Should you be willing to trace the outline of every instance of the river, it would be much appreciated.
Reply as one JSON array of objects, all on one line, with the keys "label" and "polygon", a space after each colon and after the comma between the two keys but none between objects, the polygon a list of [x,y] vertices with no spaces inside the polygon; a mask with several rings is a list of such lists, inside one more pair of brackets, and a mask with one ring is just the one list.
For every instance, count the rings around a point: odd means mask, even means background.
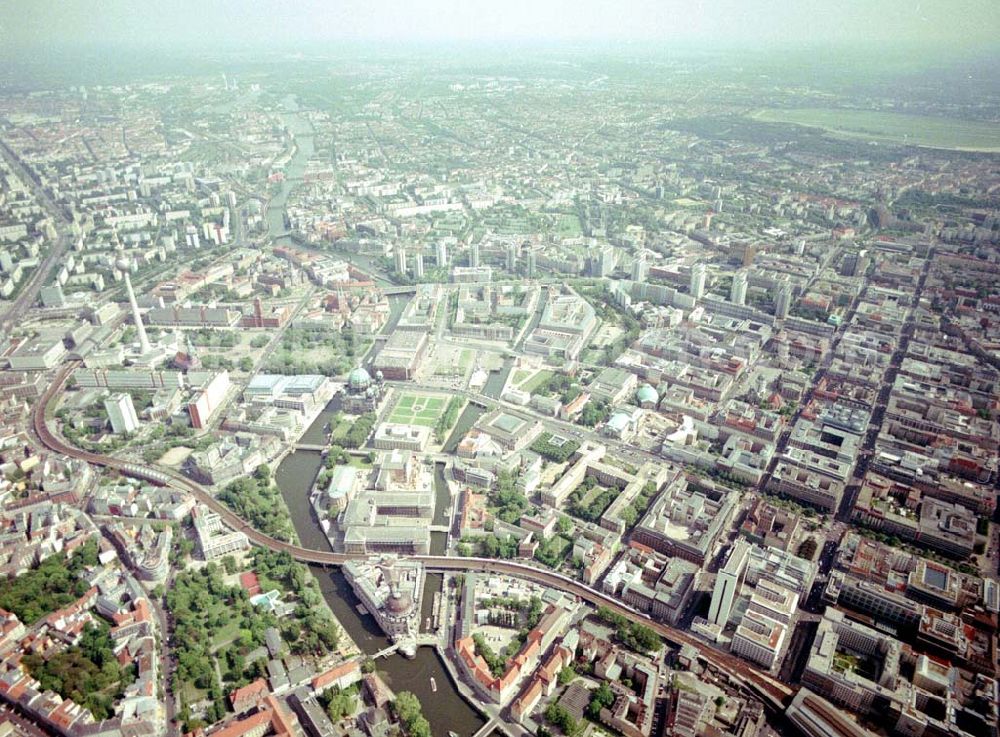
[{"label": "river", "polygon": [[285,218],[288,200],[294,188],[302,182],[304,173],[309,160],[315,153],[314,131],[311,123],[298,109],[294,96],[289,96],[282,102],[288,112],[280,114],[281,122],[295,140],[295,151],[284,169],[284,178],[280,186],[271,196],[265,214],[265,220],[274,245],[290,246],[306,250],[334,254],[351,263],[363,272],[372,276],[375,282],[381,286],[389,286],[393,284],[382,264],[372,257],[344,247],[332,246],[321,248],[296,241],[288,235]]},{"label": "river", "polygon": [[[443,736],[452,731],[461,736],[474,735],[486,721],[459,693],[438,653],[432,647],[420,647],[412,660],[395,654],[377,661],[378,671],[393,690],[409,690],[418,697],[434,734]],[[321,550],[330,548],[309,502],[311,487],[322,465],[321,454],[310,451],[296,451],[287,456],[277,469],[275,477],[289,510],[302,545]],[[364,652],[372,655],[390,643],[371,616],[360,614],[357,607],[360,603],[339,568],[312,567],[325,599],[348,634]],[[292,111],[282,116],[283,121],[296,140],[297,150],[286,168],[286,178],[268,204],[266,218],[271,233],[283,233],[285,209],[290,192],[302,175],[314,149],[311,124],[298,112],[293,100],[286,100],[286,108]],[[340,407],[338,398],[334,398],[303,435],[303,442],[321,444],[326,443],[325,426]],[[442,574],[428,574],[422,604],[422,626],[431,615],[434,593],[440,591],[443,583]],[[448,497],[442,469],[436,469],[437,520],[445,520]],[[404,296],[390,297],[391,316],[389,326],[394,325],[408,298]],[[432,553],[444,553],[447,534],[435,532],[432,536]],[[373,266],[369,259],[344,254],[360,267]],[[294,245],[288,236],[276,238],[275,243]]]},{"label": "river", "polygon": [[[435,649],[421,646],[414,659],[407,659],[397,654],[377,660],[378,670],[392,689],[411,691],[419,698],[435,735],[447,735],[450,730],[464,736],[474,734],[486,720],[459,694]],[[290,512],[300,540],[307,548],[328,549],[329,545],[309,503],[311,486],[322,465],[322,455],[313,451],[297,451],[287,456],[278,468],[275,477]],[[330,569],[320,566],[311,566],[326,600],[345,630],[364,652],[372,654],[387,646],[389,642],[371,616],[360,614],[356,607],[360,603],[339,568]],[[422,605],[422,621],[431,616],[434,593],[441,590],[442,574],[428,574]],[[434,533],[433,548],[444,548],[445,533]],[[325,421],[321,416],[314,425],[310,433],[321,433]],[[431,687],[432,677],[437,687],[436,693]]]}]

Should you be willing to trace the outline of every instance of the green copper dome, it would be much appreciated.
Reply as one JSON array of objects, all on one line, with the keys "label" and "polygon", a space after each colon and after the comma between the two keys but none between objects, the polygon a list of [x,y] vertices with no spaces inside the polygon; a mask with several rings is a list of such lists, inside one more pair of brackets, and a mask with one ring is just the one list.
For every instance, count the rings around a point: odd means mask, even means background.
[{"label": "green copper dome", "polygon": [[371,385],[372,381],[370,374],[362,367],[358,367],[351,371],[348,377],[348,381],[349,387],[353,390],[362,391],[366,389]]},{"label": "green copper dome", "polygon": [[637,390],[637,399],[639,403],[645,404],[647,403],[656,405],[659,399],[657,391],[649,384],[644,384]]}]

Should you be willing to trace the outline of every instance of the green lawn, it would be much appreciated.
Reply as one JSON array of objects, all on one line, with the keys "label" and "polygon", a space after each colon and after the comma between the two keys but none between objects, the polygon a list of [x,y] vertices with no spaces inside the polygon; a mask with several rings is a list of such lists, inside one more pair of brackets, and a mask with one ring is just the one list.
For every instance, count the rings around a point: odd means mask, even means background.
[{"label": "green lawn", "polygon": [[754,113],[752,117],[761,122],[788,123],[819,128],[838,136],[946,149],[992,152],[1000,152],[1000,126],[983,121],[963,120],[940,117],[875,111],[823,108],[778,109],[768,108]]},{"label": "green lawn", "polygon": [[194,704],[206,699],[209,691],[196,688],[192,683],[184,682],[181,687],[181,699],[188,704]]},{"label": "green lawn", "polygon": [[226,624],[217,634],[213,640],[213,651],[217,650],[232,642],[239,636],[240,628],[240,622],[234,619]]},{"label": "green lawn", "polygon": [[388,421],[395,424],[421,425],[428,427],[434,427],[445,410],[447,402],[446,398],[407,393],[402,395],[390,415]]},{"label": "green lawn", "polygon": [[582,234],[579,218],[575,215],[561,215],[557,221],[556,226],[556,232],[560,235],[566,237],[576,237]]},{"label": "green lawn", "polygon": [[520,390],[530,393],[534,391],[540,386],[549,380],[553,376],[553,372],[549,370],[542,370],[537,372],[534,376],[529,379],[520,386]]},{"label": "green lawn", "polygon": [[339,441],[343,440],[348,431],[349,431],[354,423],[346,420],[341,420],[330,432],[331,441],[335,444],[339,444]]}]

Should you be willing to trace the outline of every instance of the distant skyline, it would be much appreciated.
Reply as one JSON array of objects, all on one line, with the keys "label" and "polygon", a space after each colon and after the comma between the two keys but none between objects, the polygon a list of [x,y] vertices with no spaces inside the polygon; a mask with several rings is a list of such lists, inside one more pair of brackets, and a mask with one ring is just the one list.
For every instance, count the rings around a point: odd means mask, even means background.
[{"label": "distant skyline", "polygon": [[266,0],[257,3],[244,0],[93,0],[8,0],[0,5],[0,46],[58,50],[61,45],[94,44],[212,49],[246,46],[278,46],[338,40],[413,42],[497,42],[636,41],[683,45],[778,47],[832,44],[934,45],[960,53],[972,46],[995,46],[1000,25],[1000,3],[995,0],[628,0],[613,3],[601,0]]}]

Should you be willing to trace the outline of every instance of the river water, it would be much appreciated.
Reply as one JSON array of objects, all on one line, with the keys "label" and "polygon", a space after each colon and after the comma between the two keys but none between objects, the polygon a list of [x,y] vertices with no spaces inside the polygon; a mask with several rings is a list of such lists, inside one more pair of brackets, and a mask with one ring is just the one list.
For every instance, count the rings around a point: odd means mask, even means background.
[{"label": "river water", "polygon": [[[435,735],[447,735],[450,730],[464,736],[475,734],[485,721],[479,714],[458,692],[436,651],[429,647],[420,647],[414,659],[407,659],[397,654],[377,660],[377,669],[392,689],[411,691],[419,698]],[[304,546],[319,549],[329,549],[325,536],[314,515],[309,500],[311,486],[322,465],[321,454],[310,451],[298,451],[286,457],[276,471],[276,479],[290,512],[300,540]],[[357,608],[360,603],[340,569],[311,566],[325,599],[347,633],[365,653],[374,654],[390,643],[371,616],[361,614]],[[441,574],[428,574],[422,605],[422,618],[430,617],[434,593],[440,590],[442,582]],[[321,430],[325,420],[321,417],[314,426]],[[433,689],[431,682],[432,677],[437,688]]]},{"label": "river water", "polygon": [[[434,734],[443,737],[452,731],[463,737],[474,734],[486,721],[459,693],[437,652],[432,647],[420,647],[412,660],[395,655],[379,659],[377,665],[379,672],[393,691],[408,690],[418,697]],[[309,451],[296,451],[286,457],[277,469],[275,478],[288,507],[300,540],[304,546],[322,550],[330,547],[308,501],[311,487],[322,465],[321,454]],[[365,653],[374,654],[390,643],[371,616],[361,614],[357,608],[360,603],[339,568],[312,567],[325,599],[347,633]],[[311,125],[302,115],[292,112],[283,116],[284,123],[295,137],[298,149],[286,169],[286,178],[280,189],[270,200],[266,215],[271,233],[284,233],[284,212],[290,192],[302,175],[307,161],[314,151]],[[321,444],[326,442],[324,427],[339,408],[336,397],[323,411],[303,436],[303,442]],[[446,523],[449,499],[442,468],[435,468],[435,478],[437,506],[435,524]],[[434,593],[442,589],[442,574],[428,574],[422,604],[422,628],[431,615]],[[391,316],[390,325],[394,324],[406,303],[407,296],[390,297]],[[447,533],[435,532],[432,536],[432,553],[444,553]],[[292,244],[291,238],[281,237],[274,242],[281,244]],[[294,111],[294,102],[286,100],[286,107]]]}]

